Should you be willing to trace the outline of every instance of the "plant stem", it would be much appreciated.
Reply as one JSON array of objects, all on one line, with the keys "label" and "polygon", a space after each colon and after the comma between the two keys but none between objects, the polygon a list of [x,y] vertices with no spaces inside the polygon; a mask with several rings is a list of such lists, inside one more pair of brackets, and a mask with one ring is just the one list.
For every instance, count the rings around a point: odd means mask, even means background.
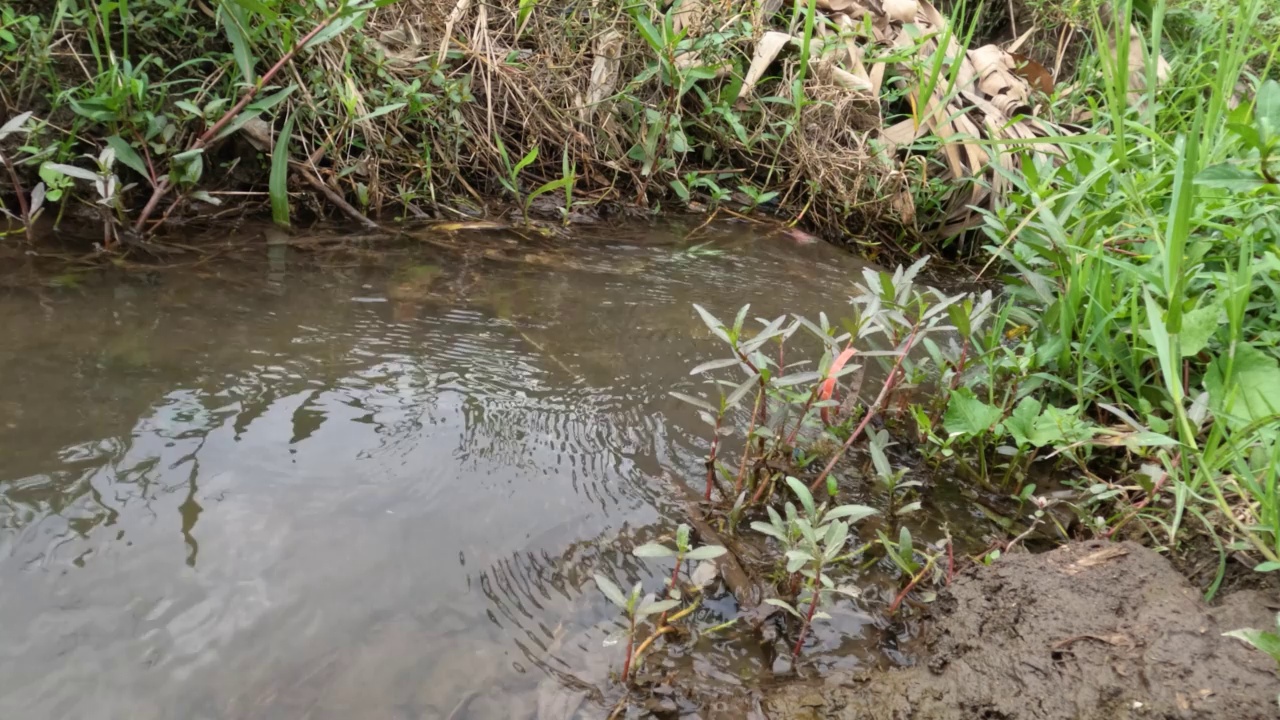
[{"label": "plant stem", "polygon": [[635,618],[634,613],[629,618],[630,624],[626,651],[626,655],[622,672],[622,681],[625,685],[628,682],[633,650],[635,630]]},{"label": "plant stem", "polygon": [[723,417],[723,411],[717,416],[714,432],[708,457],[706,464],[707,468],[707,474],[704,500],[710,502],[712,498],[712,492],[715,475],[716,461],[719,442],[721,425]]},{"label": "plant stem", "polygon": [[[283,56],[250,88],[246,91],[239,101],[197,139],[186,152],[203,149],[237,116],[242,112],[264,86],[315,36],[340,16],[345,10],[345,4],[340,4],[338,9],[326,17],[304,36]],[[134,232],[141,234],[147,221],[171,187],[170,179],[167,175],[155,185],[152,195],[134,225]]]},{"label": "plant stem", "polygon": [[[793,650],[793,665],[797,660],[802,648],[807,632],[820,601],[820,593],[817,588],[819,584],[817,580],[811,582],[811,603],[800,632],[799,637]],[[821,577],[821,566],[818,567],[818,576]]]},{"label": "plant stem", "polygon": [[747,463],[750,454],[751,444],[751,438],[756,426],[756,418],[763,395],[763,387],[758,390],[750,421],[738,474],[735,480],[734,493],[735,499],[742,491]]},{"label": "plant stem", "polygon": [[885,399],[898,381],[898,372],[904,359],[913,345],[919,329],[919,323],[913,326],[902,351],[898,356],[886,379],[881,391],[872,405],[868,406],[866,414],[858,426],[824,468],[817,478],[810,486],[810,491],[816,491],[823,483],[837,463],[853,443],[863,432],[871,419],[879,410]]},{"label": "plant stem", "polygon": [[933,567],[935,563],[935,557],[929,557],[924,567],[916,574],[905,588],[897,595],[892,603],[889,607],[887,612],[891,614],[895,612],[908,593],[914,588]]}]

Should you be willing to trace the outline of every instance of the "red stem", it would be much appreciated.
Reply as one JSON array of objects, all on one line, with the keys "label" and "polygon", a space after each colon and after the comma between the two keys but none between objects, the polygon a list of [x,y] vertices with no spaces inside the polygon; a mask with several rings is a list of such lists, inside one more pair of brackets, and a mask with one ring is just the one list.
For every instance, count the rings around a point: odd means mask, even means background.
[{"label": "red stem", "polygon": [[875,402],[869,407],[863,419],[846,441],[831,459],[817,478],[810,486],[810,491],[816,491],[823,483],[835,466],[852,444],[863,432],[897,382],[898,378],[898,372],[904,359],[912,347],[919,328],[918,324],[913,327],[902,352],[898,356]]},{"label": "red stem", "polygon": [[[344,9],[341,5],[338,9],[325,18],[272,66],[254,85],[246,91],[239,101],[197,139],[187,151],[200,150],[210,143],[252,100],[265,85],[316,35],[340,16]],[[172,185],[166,175],[155,187],[153,193],[134,226],[134,230],[137,234],[142,232],[147,221]]]},{"label": "red stem", "polygon": [[622,680],[624,684],[628,681],[630,667],[634,642],[635,626],[635,620],[634,615],[630,618],[630,631],[628,635],[628,641],[626,651],[626,655],[622,672]]},{"label": "red stem", "polygon": [[[820,594],[817,589],[818,584],[815,580],[814,586],[811,588],[812,596],[811,603],[809,609],[802,626],[799,637],[793,651],[793,665],[802,650],[802,645],[820,600]],[[821,571],[819,568],[819,575]]]},{"label": "red stem", "polygon": [[758,390],[749,425],[739,470],[735,482],[734,496],[736,501],[737,496],[741,494],[743,485],[747,462],[749,457],[751,445],[751,437],[756,425],[756,416],[763,398],[763,389]]}]

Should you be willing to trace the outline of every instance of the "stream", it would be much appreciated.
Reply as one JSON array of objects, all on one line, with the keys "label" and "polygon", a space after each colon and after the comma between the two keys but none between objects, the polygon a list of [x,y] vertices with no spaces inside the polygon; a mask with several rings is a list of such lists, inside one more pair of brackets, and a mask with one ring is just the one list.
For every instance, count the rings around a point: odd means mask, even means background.
[{"label": "stream", "polygon": [[[756,316],[840,310],[862,265],[845,251],[747,224],[693,225],[602,227],[551,240],[503,230],[415,231],[396,241],[341,243],[338,232],[288,239],[248,228],[228,257],[143,273],[94,272],[0,291],[0,651],[0,716],[12,718],[437,718],[454,720],[603,718],[617,694],[608,677],[622,662],[621,619],[591,580],[592,572],[656,591],[671,564],[631,557],[630,548],[671,531],[704,476],[707,426],[668,391],[705,392],[687,370],[722,351],[691,308],[696,302],[725,318],[749,301]],[[749,632],[730,628],[660,660],[705,682],[710,716],[741,717],[742,688],[789,663],[771,656]],[[805,655],[814,671],[911,664],[898,647],[912,631],[887,626],[857,601],[847,601],[816,629]],[[703,625],[734,618],[733,597],[722,592],[698,611]]]}]

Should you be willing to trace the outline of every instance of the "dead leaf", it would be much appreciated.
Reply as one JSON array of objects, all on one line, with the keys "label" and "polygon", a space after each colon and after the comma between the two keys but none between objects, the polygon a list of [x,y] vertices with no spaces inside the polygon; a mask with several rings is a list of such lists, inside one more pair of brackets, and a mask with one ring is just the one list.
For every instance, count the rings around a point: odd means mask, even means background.
[{"label": "dead leaf", "polygon": [[883,0],[883,6],[884,12],[891,20],[902,23],[915,23],[919,7],[918,0]]},{"label": "dead leaf", "polygon": [[745,76],[737,99],[749,98],[754,88],[785,45],[794,38],[790,34],[774,31],[765,33],[757,43],[752,61]]},{"label": "dead leaf", "polygon": [[1011,53],[1015,63],[1013,72],[1024,80],[1034,89],[1046,95],[1052,95],[1054,88],[1053,75],[1043,65],[1026,55],[1019,53]]},{"label": "dead leaf", "polygon": [[1122,547],[1112,546],[1094,552],[1079,559],[1064,569],[1065,574],[1074,575],[1088,568],[1096,566],[1126,555],[1128,551]]}]

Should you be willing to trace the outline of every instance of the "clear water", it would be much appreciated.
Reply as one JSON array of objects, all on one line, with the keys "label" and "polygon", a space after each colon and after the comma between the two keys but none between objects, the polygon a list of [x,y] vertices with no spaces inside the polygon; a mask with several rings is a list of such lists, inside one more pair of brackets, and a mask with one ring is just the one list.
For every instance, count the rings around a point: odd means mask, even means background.
[{"label": "clear water", "polygon": [[[706,228],[689,240],[680,228],[602,229],[555,241],[506,232],[418,233],[396,242],[337,244],[324,235],[281,242],[249,234],[227,258],[149,273],[85,275],[56,287],[10,289],[0,294],[0,689],[0,718],[600,718],[617,694],[607,677],[621,659],[615,615],[589,579],[593,571],[657,588],[667,567],[630,557],[629,548],[671,528],[703,472],[706,427],[667,391],[696,389],[687,369],[718,350],[690,306],[694,301],[726,316],[747,301],[759,315],[840,308],[861,265],[846,252],[741,225]],[[731,633],[701,640],[687,661],[725,707],[769,662],[749,636]],[[852,602],[820,631],[813,655],[853,665],[885,658],[883,632]],[[701,611],[706,622],[733,616],[730,599]]]}]

